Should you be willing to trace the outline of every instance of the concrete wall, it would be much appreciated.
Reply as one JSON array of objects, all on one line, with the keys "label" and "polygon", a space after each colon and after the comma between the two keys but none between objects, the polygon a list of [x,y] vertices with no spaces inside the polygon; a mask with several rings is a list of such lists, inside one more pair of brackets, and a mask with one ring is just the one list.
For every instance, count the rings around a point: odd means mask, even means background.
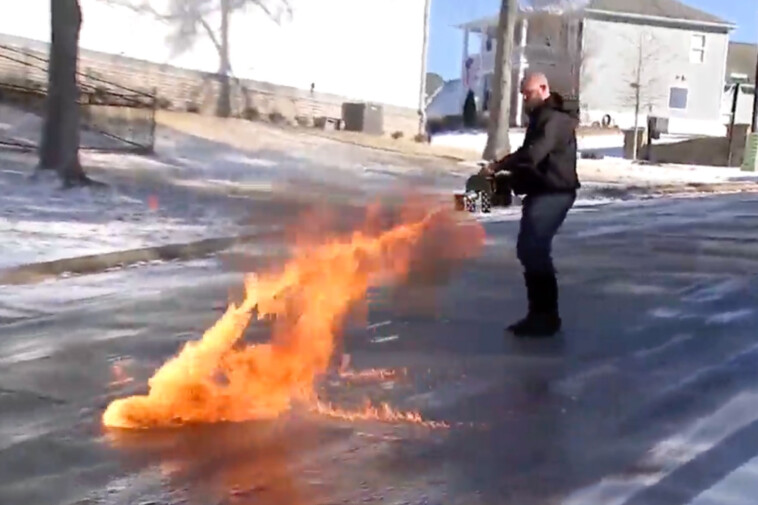
[{"label": "concrete wall", "polygon": [[[205,114],[213,114],[216,110],[220,88],[218,75],[191,70],[87,50],[81,50],[78,70],[82,73],[81,82],[92,87],[101,86],[119,92],[124,92],[120,87],[113,88],[100,79],[137,91],[156,92],[159,98],[160,107],[172,110],[195,111]],[[279,114],[293,123],[298,116],[311,118],[318,116],[341,117],[341,104],[346,100],[342,96],[309,91],[252,80],[232,80],[232,115],[245,116],[254,112],[264,118],[272,114]],[[0,35],[0,81],[46,85],[46,66],[38,60],[47,56],[47,43]],[[410,136],[416,133],[418,128],[418,116],[415,109],[385,105],[384,109],[386,133],[401,131]],[[19,50],[23,50],[28,56],[19,57]],[[34,65],[24,65],[23,60]]]},{"label": "concrete wall", "polygon": [[[634,91],[629,84],[636,82],[636,71],[640,69],[641,97],[641,114],[645,116],[650,113],[671,118],[671,126],[684,129],[678,133],[709,133],[710,128],[718,130],[721,124],[721,107],[728,40],[726,29],[688,29],[672,24],[643,24],[601,18],[585,20],[583,32],[584,62],[581,79],[581,95],[584,109],[590,120],[597,120],[609,113],[618,125],[624,128],[631,127],[634,119]],[[688,89],[687,109],[669,108],[670,87],[683,87]],[[692,35],[704,35],[706,40],[704,62],[690,62]]]},{"label": "concrete wall", "polygon": [[[345,100],[371,101],[385,104],[407,116],[417,111],[420,82],[424,0],[289,0],[291,15],[282,10],[278,25],[256,7],[231,14],[230,53],[232,74],[249,88],[255,88],[259,98],[283,91],[285,102],[310,98],[309,88],[314,83],[317,97],[328,107]],[[91,51],[83,67],[143,88],[155,86],[179,101],[192,94],[211,95],[216,86],[212,74],[218,72],[220,61],[218,52],[208,36],[201,31],[192,39],[175,40],[176,25],[104,0],[81,0],[83,19],[80,47]],[[0,18],[0,33],[45,42],[49,40],[49,0],[24,0],[5,10]],[[160,12],[168,0],[152,0],[150,5]],[[169,82],[191,89],[169,93]],[[209,26],[219,26],[219,15],[208,15]],[[134,73],[144,72],[144,78]]]}]

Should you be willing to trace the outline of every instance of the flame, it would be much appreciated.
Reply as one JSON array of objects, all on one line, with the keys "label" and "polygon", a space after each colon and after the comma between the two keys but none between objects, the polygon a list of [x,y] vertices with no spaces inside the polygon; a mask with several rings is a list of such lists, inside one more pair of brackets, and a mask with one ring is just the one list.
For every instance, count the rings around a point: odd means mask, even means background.
[{"label": "flame", "polygon": [[396,410],[386,403],[381,403],[377,406],[367,403],[362,410],[349,410],[340,408],[324,402],[316,402],[312,410],[318,414],[337,419],[348,421],[376,421],[392,423],[408,423],[435,429],[446,429],[451,426],[445,422],[424,420],[419,412],[405,412]]},{"label": "flame", "polygon": [[[366,231],[356,231],[346,236],[331,238],[319,244],[299,244],[291,260],[280,271],[257,276],[251,273],[245,277],[243,302],[229,306],[217,322],[197,341],[188,342],[178,354],[163,365],[148,382],[149,394],[114,400],[103,413],[102,424],[112,428],[139,429],[176,426],[189,423],[236,422],[255,419],[272,419],[289,410],[294,403],[313,401],[315,380],[327,370],[339,327],[352,305],[365,299],[369,286],[376,281],[400,281],[406,278],[419,253],[423,254],[423,263],[461,259],[476,253],[483,242],[483,231],[477,223],[458,223],[451,212],[425,209],[423,213],[405,210],[402,223],[384,231],[377,231],[376,223],[367,223]],[[271,343],[250,345],[243,343],[244,332],[253,319],[275,316]],[[383,406],[377,413],[378,418],[392,417]]]},{"label": "flame", "polygon": [[382,381],[386,381],[397,378],[399,374],[397,370],[389,369],[367,369],[369,370],[353,371],[351,370],[340,372],[339,377],[344,380],[349,381],[361,382]]},{"label": "flame", "polygon": [[131,383],[134,379],[130,376],[126,370],[126,368],[129,364],[129,360],[122,360],[122,361],[113,363],[111,367],[111,372],[114,379],[109,383],[109,387],[114,388],[122,386]]}]

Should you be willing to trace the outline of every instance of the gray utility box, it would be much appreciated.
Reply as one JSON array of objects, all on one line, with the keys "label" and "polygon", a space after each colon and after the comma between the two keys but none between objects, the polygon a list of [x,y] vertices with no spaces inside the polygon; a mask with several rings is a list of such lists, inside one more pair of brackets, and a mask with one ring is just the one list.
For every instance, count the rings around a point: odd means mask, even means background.
[{"label": "gray utility box", "polygon": [[349,131],[362,132],[375,135],[381,135],[384,133],[383,120],[383,109],[381,105],[366,103],[356,103],[346,102],[342,104],[342,118],[344,130]]},{"label": "gray utility box", "polygon": [[741,167],[742,171],[753,172],[758,172],[758,133],[752,133],[747,136],[746,145],[744,153],[743,163]]},{"label": "gray utility box", "polygon": [[667,117],[653,116],[648,116],[648,127],[649,135],[651,139],[659,139],[662,134],[667,134],[669,127],[669,120]]}]

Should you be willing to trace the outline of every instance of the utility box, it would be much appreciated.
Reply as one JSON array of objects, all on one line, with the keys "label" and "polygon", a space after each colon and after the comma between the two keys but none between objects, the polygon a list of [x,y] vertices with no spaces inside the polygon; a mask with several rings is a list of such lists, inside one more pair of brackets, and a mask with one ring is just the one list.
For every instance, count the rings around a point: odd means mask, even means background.
[{"label": "utility box", "polygon": [[[623,130],[624,136],[623,154],[625,159],[634,159],[634,149],[635,133],[634,129]],[[645,129],[641,127],[638,127],[636,132],[637,144],[637,159],[642,158],[643,149],[647,144],[645,136]]]},{"label": "utility box", "polygon": [[747,137],[743,160],[741,167],[741,171],[752,172],[758,172],[758,133],[750,133]]},{"label": "utility box", "polygon": [[566,111],[573,117],[579,119],[581,110],[580,102],[579,98],[571,95],[564,97],[563,108]]},{"label": "utility box", "polygon": [[383,120],[383,106],[369,103],[362,103],[346,102],[342,104],[342,120],[345,131],[361,132],[376,135],[381,135],[384,133]]},{"label": "utility box", "polygon": [[668,133],[669,125],[669,119],[665,117],[653,116],[648,116],[647,126],[650,138],[655,140],[660,139],[661,134],[665,134]]}]

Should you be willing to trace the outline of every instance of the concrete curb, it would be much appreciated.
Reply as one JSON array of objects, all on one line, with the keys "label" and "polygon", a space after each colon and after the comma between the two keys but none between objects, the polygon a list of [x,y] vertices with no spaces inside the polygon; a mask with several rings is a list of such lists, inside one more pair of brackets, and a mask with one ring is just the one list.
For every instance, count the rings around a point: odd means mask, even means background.
[{"label": "concrete curb", "polygon": [[160,261],[187,260],[206,257],[238,245],[273,237],[274,232],[263,232],[259,233],[232,237],[211,238],[188,243],[178,243],[100,254],[27,264],[0,270],[0,285],[9,285],[32,284],[60,276],[65,273],[79,275],[100,273],[113,268],[123,267],[143,262]]}]

